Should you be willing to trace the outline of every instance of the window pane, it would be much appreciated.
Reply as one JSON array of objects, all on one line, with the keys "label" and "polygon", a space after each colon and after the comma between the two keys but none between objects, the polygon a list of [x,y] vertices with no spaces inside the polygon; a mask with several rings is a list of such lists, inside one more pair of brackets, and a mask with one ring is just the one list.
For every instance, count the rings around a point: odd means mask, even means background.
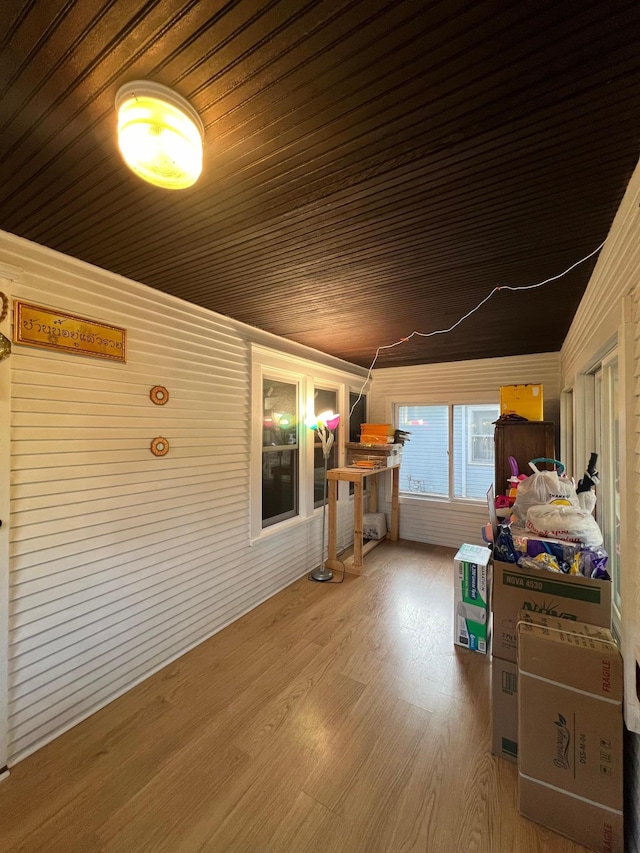
[{"label": "window pane", "polygon": [[297,476],[298,450],[263,451],[262,500],[262,515],[264,527],[297,515],[298,510],[297,501]]},{"label": "window pane", "polygon": [[[351,413],[349,423],[349,441],[355,443],[360,443],[361,424],[366,422],[366,395],[350,392],[349,397],[349,409]],[[355,491],[354,482],[349,483],[349,494],[353,495]],[[368,483],[366,479],[364,481],[364,488],[366,492]]]},{"label": "window pane", "polygon": [[298,446],[297,427],[297,385],[264,378],[263,383],[263,447],[284,446]]},{"label": "window pane", "polygon": [[262,471],[262,527],[267,526],[297,515],[298,511],[298,388],[297,384],[263,378],[263,430]]},{"label": "window pane", "polygon": [[353,409],[349,422],[349,441],[356,443],[360,442],[360,427],[362,423],[366,423],[366,395],[361,396],[355,393],[351,392],[349,396],[349,401],[350,411]]},{"label": "window pane", "polygon": [[398,410],[398,428],[410,432],[409,441],[405,444],[400,472],[400,490],[406,494],[434,495],[447,497],[449,493],[448,484],[448,445],[449,437],[448,406],[400,406]]},{"label": "window pane", "polygon": [[499,405],[453,406],[454,428],[453,432],[454,450],[454,496],[475,499],[485,499],[487,490],[494,481],[494,422],[500,416]]},{"label": "window pane", "polygon": [[[322,506],[324,502],[324,459],[320,436],[314,431],[314,507]],[[328,411],[336,413],[337,405],[337,391],[317,388],[314,395],[314,414],[318,416]],[[335,431],[335,440],[328,459],[327,469],[336,468],[338,436],[339,426]]]}]

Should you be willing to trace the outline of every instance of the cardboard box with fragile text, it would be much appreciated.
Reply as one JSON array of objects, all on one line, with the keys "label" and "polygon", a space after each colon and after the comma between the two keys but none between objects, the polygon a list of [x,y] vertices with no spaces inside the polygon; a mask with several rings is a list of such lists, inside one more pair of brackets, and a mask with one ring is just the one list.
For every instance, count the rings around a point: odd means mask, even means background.
[{"label": "cardboard box with fragile text", "polygon": [[622,659],[610,631],[602,627],[522,612],[518,621],[518,746],[519,806],[522,814],[600,853],[623,853],[623,721],[622,717],[623,675]]}]

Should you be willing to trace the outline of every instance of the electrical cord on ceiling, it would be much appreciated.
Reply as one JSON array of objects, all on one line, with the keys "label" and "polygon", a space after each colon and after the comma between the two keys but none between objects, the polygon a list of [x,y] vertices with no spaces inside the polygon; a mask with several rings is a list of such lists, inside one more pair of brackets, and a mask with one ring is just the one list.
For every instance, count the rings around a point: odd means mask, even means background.
[{"label": "electrical cord on ceiling", "polygon": [[503,285],[497,285],[473,308],[465,314],[449,327],[425,333],[415,330],[408,335],[391,344],[378,346],[376,352],[358,396],[350,409],[349,416],[350,419],[356,406],[362,397],[364,391],[371,379],[372,371],[382,350],[391,349],[409,341],[412,337],[417,336],[426,338],[451,332],[464,321],[477,311],[497,293],[504,290],[511,291],[521,291],[535,289],[565,276],[576,267],[588,260],[599,252],[605,244],[606,238],[597,248],[576,262],[560,273],[535,284],[519,286]]}]

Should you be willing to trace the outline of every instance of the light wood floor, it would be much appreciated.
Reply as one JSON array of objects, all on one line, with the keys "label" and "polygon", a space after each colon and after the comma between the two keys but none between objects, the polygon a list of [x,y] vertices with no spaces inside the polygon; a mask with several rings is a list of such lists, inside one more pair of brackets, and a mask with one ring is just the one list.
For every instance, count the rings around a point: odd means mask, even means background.
[{"label": "light wood floor", "polygon": [[141,851],[259,853],[581,853],[584,849],[518,816],[515,766],[490,755],[489,668],[486,658],[452,646],[452,550],[401,542],[382,544],[367,557],[364,574],[339,585],[298,582],[12,769],[11,777],[0,784],[0,850],[58,853],[137,853]]}]

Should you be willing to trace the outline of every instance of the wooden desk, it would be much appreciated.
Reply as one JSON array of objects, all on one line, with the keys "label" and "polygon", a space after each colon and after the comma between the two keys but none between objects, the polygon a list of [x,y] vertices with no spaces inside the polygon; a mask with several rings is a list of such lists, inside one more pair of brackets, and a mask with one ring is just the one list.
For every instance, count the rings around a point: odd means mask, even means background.
[{"label": "wooden desk", "polygon": [[[328,505],[328,557],[325,564],[328,569],[344,571],[357,575],[361,574],[364,555],[384,540],[371,540],[363,544],[364,483],[366,479],[370,487],[369,494],[369,512],[377,512],[379,477],[391,471],[392,481],[391,526],[385,538],[397,542],[399,533],[399,465],[390,468],[367,469],[352,467],[329,469],[327,476],[329,492]],[[344,562],[337,560],[337,498],[339,481],[354,483],[354,554]]]}]

